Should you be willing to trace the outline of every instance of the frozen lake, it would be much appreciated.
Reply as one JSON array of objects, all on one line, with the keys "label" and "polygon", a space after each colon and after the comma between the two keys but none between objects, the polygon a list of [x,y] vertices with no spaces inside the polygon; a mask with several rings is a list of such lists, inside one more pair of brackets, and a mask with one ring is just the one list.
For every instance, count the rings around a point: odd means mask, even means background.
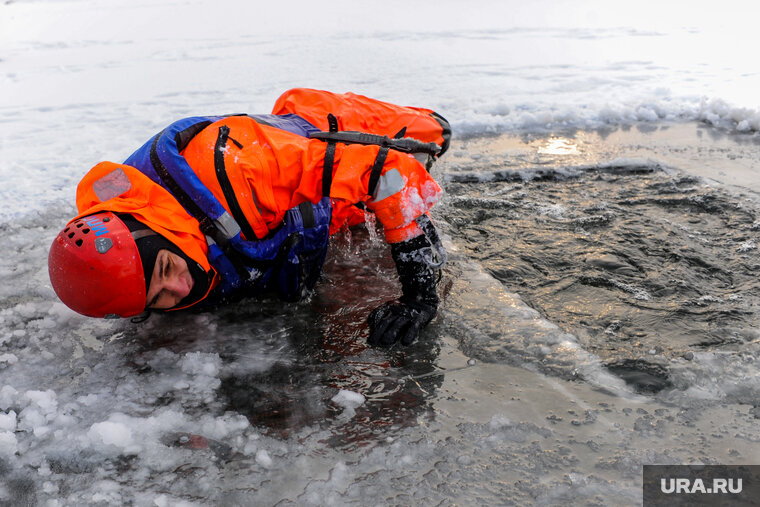
[{"label": "frozen lake", "polygon": [[[466,8],[459,2],[421,3],[392,2],[368,14],[349,2],[255,6],[246,2],[109,2],[13,1],[0,6],[0,223],[8,248],[0,264],[0,501],[12,505],[244,505],[533,504],[640,505],[643,464],[758,464],[760,268],[759,73],[746,48],[757,46],[755,3],[727,2],[720,11],[680,2],[608,7],[605,2],[476,2]],[[455,134],[451,150],[432,171],[448,193],[434,212],[452,255],[441,284],[443,303],[438,316],[414,347],[387,351],[366,348],[366,312],[398,291],[391,257],[371,226],[334,238],[324,280],[307,303],[249,301],[199,314],[155,315],[143,323],[86,319],[58,303],[47,279],[46,254],[53,237],[74,212],[74,187],[84,173],[100,160],[121,161],[155,132],[184,115],[269,111],[278,94],[295,85],[353,92],[437,110],[451,121]]]}]

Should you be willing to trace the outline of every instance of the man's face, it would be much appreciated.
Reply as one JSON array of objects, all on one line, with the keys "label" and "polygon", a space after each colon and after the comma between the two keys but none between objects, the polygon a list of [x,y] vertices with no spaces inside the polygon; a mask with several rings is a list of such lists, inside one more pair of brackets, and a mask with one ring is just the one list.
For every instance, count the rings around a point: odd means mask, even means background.
[{"label": "man's face", "polygon": [[184,258],[162,248],[157,255],[148,293],[146,297],[146,308],[157,309],[168,309],[174,307],[191,292],[194,282]]}]

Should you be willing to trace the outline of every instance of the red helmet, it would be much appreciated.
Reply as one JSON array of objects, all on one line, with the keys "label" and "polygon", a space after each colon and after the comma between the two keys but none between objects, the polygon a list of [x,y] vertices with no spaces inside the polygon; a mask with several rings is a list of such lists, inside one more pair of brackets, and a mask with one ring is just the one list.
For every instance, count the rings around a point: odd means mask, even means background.
[{"label": "red helmet", "polygon": [[146,290],[145,277],[138,249],[132,234],[124,222],[111,212],[100,212],[73,221],[56,237],[50,249],[48,261],[51,283],[58,297],[71,309],[81,314],[92,317],[130,317],[143,313],[146,302]]}]

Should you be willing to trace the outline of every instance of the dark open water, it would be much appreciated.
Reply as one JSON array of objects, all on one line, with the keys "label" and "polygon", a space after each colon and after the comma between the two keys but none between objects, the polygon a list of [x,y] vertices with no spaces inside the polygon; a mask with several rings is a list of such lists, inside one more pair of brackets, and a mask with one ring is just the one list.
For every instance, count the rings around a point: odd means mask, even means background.
[{"label": "dark open water", "polygon": [[758,338],[758,304],[760,300],[760,260],[756,245],[760,230],[760,208],[753,202],[741,199],[722,189],[707,186],[697,178],[671,172],[656,164],[640,165],[629,163],[567,171],[565,167],[546,168],[526,181],[513,172],[497,172],[484,181],[472,174],[452,174],[447,189],[450,198],[441,216],[450,224],[453,240],[492,275],[550,321],[577,337],[582,346],[642,391],[656,391],[669,385],[666,361],[680,356],[691,357],[695,351],[736,351]]}]

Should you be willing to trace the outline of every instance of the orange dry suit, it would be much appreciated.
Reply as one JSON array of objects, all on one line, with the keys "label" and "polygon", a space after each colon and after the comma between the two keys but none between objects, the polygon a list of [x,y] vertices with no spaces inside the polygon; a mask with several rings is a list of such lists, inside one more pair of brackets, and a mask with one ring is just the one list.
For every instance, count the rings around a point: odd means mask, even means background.
[{"label": "orange dry suit", "polygon": [[[360,220],[364,209],[375,214],[384,228],[386,240],[392,244],[422,235],[419,221],[440,197],[443,191],[418,159],[434,159],[447,149],[450,135],[449,124],[432,110],[397,106],[350,93],[341,95],[309,89],[294,89],[283,94],[277,101],[272,114],[188,118],[174,123],[152,138],[122,164],[104,162],[94,167],[81,181],[76,192],[79,217],[105,210],[130,214],[179,247],[207,273],[212,300],[275,290],[285,299],[298,300],[314,283],[322,267],[329,236],[347,222],[350,226]],[[345,131],[375,134],[363,137]]]}]

